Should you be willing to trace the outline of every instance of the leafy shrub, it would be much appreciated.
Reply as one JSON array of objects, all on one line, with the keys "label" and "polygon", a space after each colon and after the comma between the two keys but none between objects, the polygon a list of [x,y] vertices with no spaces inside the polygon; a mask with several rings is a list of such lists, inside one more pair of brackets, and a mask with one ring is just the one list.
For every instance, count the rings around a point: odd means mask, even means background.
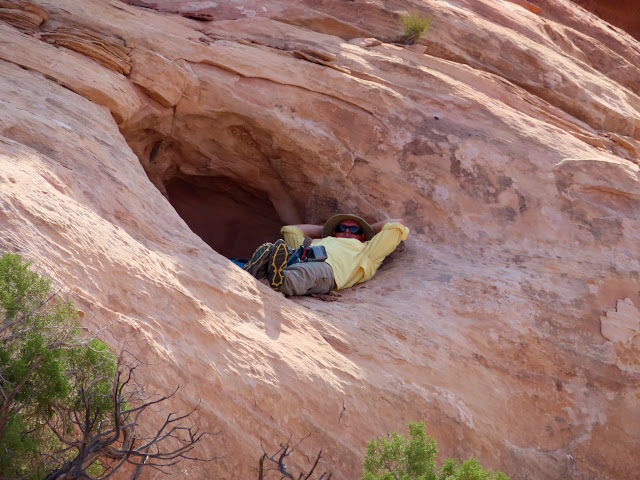
[{"label": "leafy shrub", "polygon": [[197,427],[182,424],[195,410],[182,415],[172,411],[158,428],[151,427],[152,434],[135,431],[145,410],[172,397],[178,389],[169,395],[145,394],[143,388],[135,382],[134,371],[137,365],[128,364],[113,354],[104,343],[94,338],[82,338],[75,307],[71,302],[64,302],[53,290],[49,280],[30,269],[30,263],[23,263],[19,255],[5,253],[0,256],[0,479],[44,480],[69,479],[105,480],[127,463],[134,471],[131,478],[136,478],[144,467],[159,470],[185,459],[211,461],[192,456],[191,452],[206,433],[200,433]]},{"label": "leafy shrub", "polygon": [[433,438],[426,435],[423,422],[408,423],[409,439],[395,432],[390,433],[386,438],[380,437],[368,442],[364,462],[364,472],[361,480],[510,480],[505,474],[499,471],[494,473],[483,469],[474,458],[461,463],[457,459],[447,458],[438,471],[436,467],[435,457],[438,452],[436,442]]},{"label": "leafy shrub", "polygon": [[402,38],[402,42],[408,45],[415,44],[422,36],[432,23],[432,16],[423,16],[417,12],[413,12],[402,15],[401,20],[405,29]]},{"label": "leafy shrub", "polygon": [[[0,393],[0,477],[42,478],[48,468],[47,463],[62,446],[49,425],[64,421],[54,410],[71,412],[78,408],[81,395],[95,396],[97,403],[110,401],[111,378],[115,372],[115,358],[103,343],[95,339],[80,340],[80,330],[77,320],[77,312],[72,303],[62,301],[52,290],[51,281],[30,269],[30,263],[23,263],[19,255],[6,253],[0,257]],[[61,462],[66,455],[62,454],[57,457]],[[100,421],[104,415],[95,420]]]}]

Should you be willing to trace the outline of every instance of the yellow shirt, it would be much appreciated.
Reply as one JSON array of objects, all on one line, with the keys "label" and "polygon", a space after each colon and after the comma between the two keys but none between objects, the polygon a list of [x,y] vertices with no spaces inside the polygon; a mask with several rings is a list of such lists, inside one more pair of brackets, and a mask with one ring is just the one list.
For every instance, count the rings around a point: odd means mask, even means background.
[{"label": "yellow shirt", "polygon": [[[349,238],[328,237],[320,239],[313,239],[311,246],[323,245],[327,252],[327,262],[333,270],[337,290],[351,287],[368,280],[373,277],[385,257],[394,251],[398,244],[407,238],[410,230],[399,222],[391,222],[384,225],[380,232],[367,242],[361,242],[357,239]],[[281,230],[285,241],[290,248],[298,248],[303,244],[305,236],[300,228],[293,226],[284,226]]]}]

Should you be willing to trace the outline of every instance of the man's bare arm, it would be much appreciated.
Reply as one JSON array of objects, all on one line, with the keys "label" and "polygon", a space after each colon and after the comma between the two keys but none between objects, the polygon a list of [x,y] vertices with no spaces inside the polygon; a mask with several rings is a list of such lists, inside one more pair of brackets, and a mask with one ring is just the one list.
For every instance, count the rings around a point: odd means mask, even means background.
[{"label": "man's bare arm", "polygon": [[388,223],[392,223],[395,222],[400,223],[404,225],[405,224],[403,219],[387,219],[382,221],[371,225],[374,230],[376,234],[380,232],[383,226]]},{"label": "man's bare arm", "polygon": [[298,228],[302,231],[305,236],[308,236],[314,239],[321,238],[323,229],[323,225],[301,224],[296,225],[291,225]]}]

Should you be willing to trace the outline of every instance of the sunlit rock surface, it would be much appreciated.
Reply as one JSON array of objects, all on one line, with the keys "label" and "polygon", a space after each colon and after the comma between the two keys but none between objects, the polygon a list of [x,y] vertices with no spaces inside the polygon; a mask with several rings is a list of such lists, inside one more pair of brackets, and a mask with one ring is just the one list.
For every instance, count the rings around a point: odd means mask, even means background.
[{"label": "sunlit rock surface", "polygon": [[[358,479],[366,440],[423,419],[444,456],[473,457],[518,479],[632,479],[640,466],[640,344],[638,340],[640,204],[640,161],[639,41],[568,1],[345,2],[273,1],[220,2],[84,0],[17,1],[0,16],[0,249],[18,252],[55,278],[83,310],[86,327],[107,329],[103,336],[115,350],[123,345],[144,362],[137,374],[149,391],[180,392],[155,418],[202,403],[194,418],[204,431],[218,432],[199,447],[200,456],[225,455],[211,464],[181,463],[170,478],[253,479],[259,456],[290,436],[306,438],[289,464],[292,470],[308,465],[322,447],[321,467],[340,479]],[[229,263],[222,255],[247,255],[256,244],[276,238],[281,223],[321,221],[337,211],[355,211],[372,221],[403,216],[413,234],[371,282],[341,293],[336,303],[309,298],[285,299]],[[400,37],[399,16],[411,8],[433,15],[433,25],[422,40],[425,54],[392,43]]]}]

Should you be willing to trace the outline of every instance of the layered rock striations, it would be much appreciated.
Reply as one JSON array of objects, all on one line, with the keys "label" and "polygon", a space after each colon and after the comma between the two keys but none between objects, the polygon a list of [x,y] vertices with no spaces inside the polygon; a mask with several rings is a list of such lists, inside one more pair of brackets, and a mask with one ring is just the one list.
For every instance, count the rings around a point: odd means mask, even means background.
[{"label": "layered rock striations", "polygon": [[[183,463],[171,473],[177,478],[253,478],[259,456],[290,436],[306,437],[290,467],[301,468],[323,448],[321,466],[337,478],[358,479],[366,440],[423,419],[444,456],[474,457],[514,478],[632,479],[640,464],[639,342],[640,130],[639,41],[568,1],[300,1],[239,2],[7,0],[0,10],[0,226],[0,249],[18,252],[54,277],[82,309],[87,328],[101,328],[113,349],[125,345],[146,365],[137,374],[148,390],[166,393],[181,385],[163,413],[201,404],[194,417],[201,429],[220,433],[199,446],[200,456],[225,455],[210,464]],[[318,223],[337,211],[355,211],[372,221],[403,216],[412,232],[403,252],[398,252],[369,283],[341,293],[335,303],[309,298],[287,299],[247,275],[223,257],[247,255],[256,244],[276,238],[281,223]],[[412,8],[433,16],[432,27],[420,42],[425,54],[394,43],[400,36],[399,16]]]},{"label": "layered rock striations", "polygon": [[637,39],[640,39],[640,4],[631,0],[575,0],[576,3],[582,6],[613,25],[629,33]]}]

